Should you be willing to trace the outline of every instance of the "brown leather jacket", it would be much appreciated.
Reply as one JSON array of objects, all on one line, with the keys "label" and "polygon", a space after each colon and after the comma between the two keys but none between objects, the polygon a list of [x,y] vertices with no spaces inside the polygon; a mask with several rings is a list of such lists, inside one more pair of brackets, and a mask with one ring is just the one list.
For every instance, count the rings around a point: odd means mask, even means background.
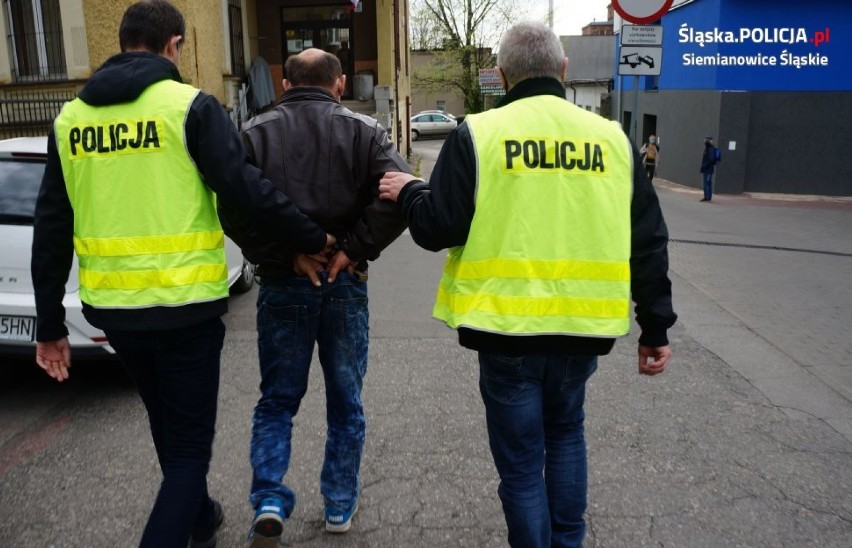
[{"label": "brown leather jacket", "polygon": [[[248,121],[242,129],[248,155],[253,163],[308,216],[322,228],[337,238],[339,247],[344,250],[351,260],[359,262],[359,270],[366,270],[366,261],[375,259],[407,227],[404,217],[395,203],[378,199],[378,182],[386,171],[412,172],[390,140],[386,131],[372,118],[354,113],[341,105],[325,89],[313,87],[297,87],[289,89],[275,108]],[[220,205],[220,219],[227,234],[241,247],[246,258],[257,265],[259,275],[292,275],[292,258],[296,250],[267,239],[242,212],[229,210]]]}]

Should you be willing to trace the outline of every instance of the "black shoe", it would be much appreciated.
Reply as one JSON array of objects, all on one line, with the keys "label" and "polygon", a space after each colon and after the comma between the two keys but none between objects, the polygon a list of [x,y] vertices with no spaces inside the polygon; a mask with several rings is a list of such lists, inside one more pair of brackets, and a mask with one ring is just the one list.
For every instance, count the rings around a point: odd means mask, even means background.
[{"label": "black shoe", "polygon": [[701,202],[707,202],[711,200],[707,198],[706,198],[704,198],[699,201]]},{"label": "black shoe", "polygon": [[195,535],[192,536],[189,543],[189,548],[215,548],[217,544],[217,532],[224,520],[224,513],[223,508],[217,500],[211,499],[214,507],[215,525],[214,529],[212,533],[207,533],[203,538]]}]

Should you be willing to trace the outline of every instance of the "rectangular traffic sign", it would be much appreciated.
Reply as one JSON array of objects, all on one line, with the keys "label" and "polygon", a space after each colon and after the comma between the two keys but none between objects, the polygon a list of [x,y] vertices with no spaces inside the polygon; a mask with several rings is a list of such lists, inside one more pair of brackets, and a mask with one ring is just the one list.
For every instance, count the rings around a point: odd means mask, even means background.
[{"label": "rectangular traffic sign", "polygon": [[618,63],[618,75],[651,76],[655,76],[660,75],[662,56],[662,47],[646,46],[648,47],[630,46],[625,46],[620,48]]},{"label": "rectangular traffic sign", "polygon": [[621,40],[620,42],[622,46],[661,46],[663,38],[663,25],[623,25],[620,34]]}]

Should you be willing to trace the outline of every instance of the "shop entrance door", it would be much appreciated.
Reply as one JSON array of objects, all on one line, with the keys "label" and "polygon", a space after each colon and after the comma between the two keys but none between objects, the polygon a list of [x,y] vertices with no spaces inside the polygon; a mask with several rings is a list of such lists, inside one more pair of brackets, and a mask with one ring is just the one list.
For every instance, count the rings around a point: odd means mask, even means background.
[{"label": "shop entrance door", "polygon": [[284,39],[282,43],[283,48],[282,57],[285,62],[288,57],[310,48],[318,48],[336,55],[341,62],[343,72],[347,78],[346,91],[343,98],[347,99],[351,97],[353,78],[352,34],[351,20],[303,21],[290,22],[285,20],[282,24],[282,32]]}]

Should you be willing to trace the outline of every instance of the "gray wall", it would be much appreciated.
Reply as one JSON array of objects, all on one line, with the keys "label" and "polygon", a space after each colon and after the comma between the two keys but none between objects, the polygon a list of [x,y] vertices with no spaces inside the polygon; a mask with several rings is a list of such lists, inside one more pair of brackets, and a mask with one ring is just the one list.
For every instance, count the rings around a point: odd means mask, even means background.
[{"label": "gray wall", "polygon": [[[640,92],[638,103],[639,121],[636,134],[637,146],[641,146],[642,137],[646,132],[642,125],[644,113],[657,115],[656,132],[660,145],[660,162],[656,173],[660,177],[684,185],[700,188],[703,183],[699,172],[704,146],[704,137],[708,135],[718,139],[721,102],[720,93],[712,91],[664,91]],[[633,103],[633,91],[628,90],[623,93],[622,101],[626,111],[631,111]]]},{"label": "gray wall", "polygon": [[745,191],[848,196],[852,194],[852,92],[774,93],[748,93],[751,97],[749,124],[750,134]]},{"label": "gray wall", "polygon": [[[662,148],[658,176],[685,185],[701,189],[700,163],[705,135],[713,136],[722,153],[722,162],[717,168],[714,180],[716,193],[758,192],[852,196],[852,92],[728,92],[706,91],[640,91],[637,142],[647,133],[642,126],[643,114],[657,115],[657,133]],[[632,110],[633,92],[628,90],[622,95],[626,112]]]},{"label": "gray wall", "polygon": [[741,193],[746,191],[748,163],[753,151],[751,145],[753,138],[751,127],[750,109],[752,102],[752,94],[747,92],[729,92],[721,94],[720,125],[716,145],[720,148],[722,156],[722,162],[716,166],[715,185],[715,191],[721,193]]},{"label": "gray wall", "polygon": [[611,36],[581,36],[564,36],[560,37],[565,52],[569,59],[569,63],[566,77],[568,81],[605,81],[613,79],[613,71],[615,51],[615,38]]}]

